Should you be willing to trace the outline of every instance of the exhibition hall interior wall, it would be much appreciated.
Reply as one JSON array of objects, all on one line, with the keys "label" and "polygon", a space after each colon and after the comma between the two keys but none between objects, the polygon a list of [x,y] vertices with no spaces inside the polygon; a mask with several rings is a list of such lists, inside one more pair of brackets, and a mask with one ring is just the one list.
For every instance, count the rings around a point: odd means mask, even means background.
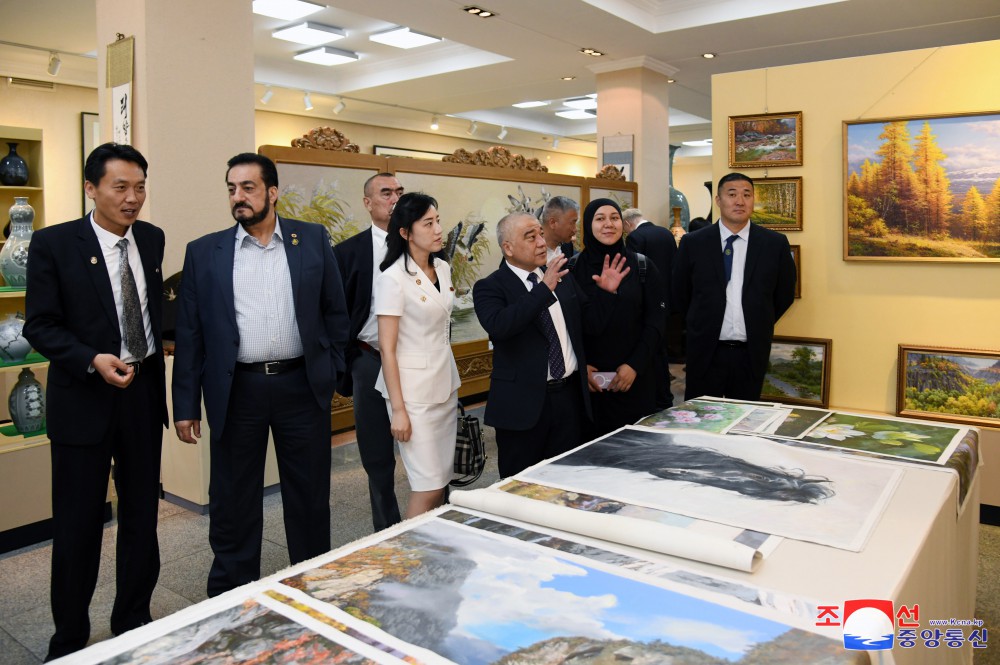
[{"label": "exhibition hall interior wall", "polygon": [[[832,339],[831,406],[835,408],[893,412],[896,404],[897,344],[997,350],[1000,325],[1000,282],[997,263],[953,263],[844,260],[843,121],[1000,111],[1000,70],[991,64],[1000,61],[1000,41],[986,42],[731,73],[713,77],[713,145],[727,146],[728,116],[769,112],[803,112],[803,166],[745,170],[752,177],[803,176],[803,231],[787,233],[791,244],[801,245],[802,295],[778,324],[776,334]],[[982,454],[987,463],[1000,455],[1000,431],[983,427]],[[982,487],[982,503],[1000,506],[1000,482],[992,481],[988,466]],[[717,148],[713,155],[713,172],[720,175],[728,170],[728,152]]]}]

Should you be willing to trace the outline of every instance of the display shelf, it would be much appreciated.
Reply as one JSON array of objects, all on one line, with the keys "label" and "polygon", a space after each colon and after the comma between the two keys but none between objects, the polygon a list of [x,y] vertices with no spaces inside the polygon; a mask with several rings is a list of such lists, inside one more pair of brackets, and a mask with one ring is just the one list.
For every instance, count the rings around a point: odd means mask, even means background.
[{"label": "display shelf", "polygon": [[26,366],[48,366],[48,359],[35,351],[30,352],[23,361],[0,361],[0,372],[4,369],[21,367]]}]

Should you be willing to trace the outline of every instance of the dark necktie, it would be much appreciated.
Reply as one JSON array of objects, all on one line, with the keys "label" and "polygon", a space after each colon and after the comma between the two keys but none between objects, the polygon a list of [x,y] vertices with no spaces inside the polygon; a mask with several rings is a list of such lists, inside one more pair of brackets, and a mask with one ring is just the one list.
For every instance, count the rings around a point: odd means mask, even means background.
[{"label": "dark necktie", "polygon": [[146,356],[148,349],[144,328],[140,301],[133,273],[129,264],[128,255],[128,240],[123,238],[117,244],[119,251],[119,261],[124,323],[125,344],[128,351],[135,361],[142,361]]},{"label": "dark necktie", "polygon": [[726,284],[730,281],[732,271],[733,259],[733,243],[740,237],[734,233],[726,239],[726,245],[723,251],[724,273],[725,271]]},{"label": "dark necktie", "polygon": [[[561,345],[551,316],[547,308],[541,312],[541,322],[543,331],[548,341],[548,363],[549,373],[554,380],[562,378],[565,373],[565,363]],[[538,285],[538,276],[534,273],[529,273],[528,278],[532,285],[532,290]]]}]

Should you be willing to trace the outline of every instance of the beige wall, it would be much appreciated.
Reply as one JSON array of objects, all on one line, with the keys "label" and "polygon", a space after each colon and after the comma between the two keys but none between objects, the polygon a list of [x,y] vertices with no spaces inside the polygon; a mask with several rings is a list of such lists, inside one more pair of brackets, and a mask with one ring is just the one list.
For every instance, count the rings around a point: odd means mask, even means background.
[{"label": "beige wall", "polygon": [[[843,261],[843,204],[842,121],[848,120],[1000,110],[1000,70],[991,64],[1000,62],[1000,40],[980,43],[733,73],[713,77],[713,138],[716,146],[727,146],[727,116],[775,111],[803,111],[803,167],[770,169],[770,176],[803,176],[804,231],[788,233],[790,243],[802,245],[802,296],[778,324],[777,334],[832,338],[831,404],[838,408],[895,411],[897,344],[1000,350],[1000,279],[997,264],[958,264]],[[985,459],[1000,453],[1000,432],[990,429],[984,436]],[[982,502],[1000,505],[1000,483],[985,482]],[[712,160],[716,176],[728,172],[725,150],[717,150]],[[746,169],[750,176],[765,176],[765,169]]]},{"label": "beige wall", "polygon": [[[82,214],[83,167],[81,125],[81,112],[97,113],[97,93],[92,89],[56,84],[53,90],[35,90],[11,86],[4,78],[0,84],[0,125],[41,129],[43,133],[43,167],[45,220],[35,220],[36,227],[79,218]],[[6,215],[5,209],[0,214]]]},{"label": "beige wall", "polygon": [[[486,142],[428,133],[351,123],[341,121],[257,110],[255,139],[257,146],[268,145],[289,146],[291,141],[302,136],[317,127],[330,126],[342,132],[352,142],[358,145],[361,153],[373,154],[373,145],[446,153],[451,153],[460,147],[468,150],[487,149],[498,142]],[[587,177],[593,177],[597,171],[597,159],[527,148],[513,147],[511,151],[529,158],[537,158],[553,173]]]},{"label": "beige wall", "polygon": [[673,179],[674,187],[684,194],[689,204],[691,218],[708,215],[711,199],[708,189],[704,186],[704,182],[713,180],[712,163],[711,157],[696,157],[694,158],[675,159],[673,167]]}]

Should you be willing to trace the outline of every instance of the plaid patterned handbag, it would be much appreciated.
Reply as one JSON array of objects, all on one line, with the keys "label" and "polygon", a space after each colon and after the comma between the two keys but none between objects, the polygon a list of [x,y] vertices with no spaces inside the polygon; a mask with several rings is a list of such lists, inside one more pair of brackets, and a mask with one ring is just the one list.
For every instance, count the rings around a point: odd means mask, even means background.
[{"label": "plaid patterned handbag", "polygon": [[451,487],[464,487],[478,480],[485,468],[486,456],[479,419],[471,415],[467,415],[460,400],[458,404],[459,411],[454,463],[453,470],[457,477],[450,482]]}]

